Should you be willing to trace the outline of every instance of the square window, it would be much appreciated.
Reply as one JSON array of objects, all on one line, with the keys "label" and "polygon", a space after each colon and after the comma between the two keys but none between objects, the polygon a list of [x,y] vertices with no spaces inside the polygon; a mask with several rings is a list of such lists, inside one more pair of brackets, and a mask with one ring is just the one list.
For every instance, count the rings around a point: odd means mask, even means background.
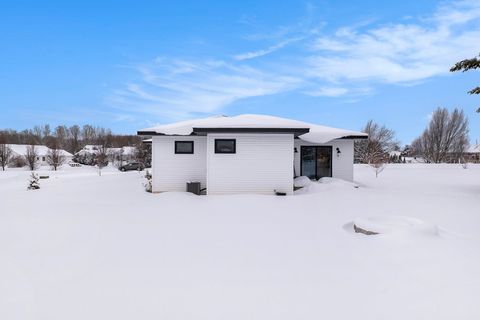
[{"label": "square window", "polygon": [[215,153],[228,154],[235,154],[236,152],[236,140],[234,139],[215,139]]},{"label": "square window", "polygon": [[175,154],[193,154],[194,152],[194,142],[192,141],[175,141]]}]

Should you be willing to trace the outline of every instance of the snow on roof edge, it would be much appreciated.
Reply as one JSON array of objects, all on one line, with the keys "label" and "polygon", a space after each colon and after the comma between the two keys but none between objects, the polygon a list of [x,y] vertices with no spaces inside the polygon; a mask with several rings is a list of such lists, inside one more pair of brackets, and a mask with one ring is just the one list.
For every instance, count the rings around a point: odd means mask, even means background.
[{"label": "snow on roof edge", "polygon": [[138,133],[148,135],[148,134],[173,135],[188,135],[192,134],[195,128],[232,128],[269,129],[309,129],[309,132],[299,136],[299,138],[308,142],[317,143],[324,143],[336,139],[347,137],[367,137],[367,134],[360,132],[318,125],[296,120],[267,115],[247,114],[230,117],[225,116],[183,121],[179,122],[147,128],[139,131]]}]

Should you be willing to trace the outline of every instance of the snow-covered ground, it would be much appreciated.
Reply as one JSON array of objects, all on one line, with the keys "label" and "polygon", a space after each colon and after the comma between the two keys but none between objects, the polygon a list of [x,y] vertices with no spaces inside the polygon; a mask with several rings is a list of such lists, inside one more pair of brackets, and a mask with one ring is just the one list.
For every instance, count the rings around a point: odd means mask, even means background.
[{"label": "snow-covered ground", "polygon": [[[330,179],[312,184],[289,197],[249,195],[229,196],[197,196],[181,193],[149,194],[143,191],[143,173],[133,172],[121,173],[114,169],[106,169],[100,177],[93,168],[65,168],[55,173],[46,170],[51,179],[41,181],[41,190],[26,191],[29,172],[21,170],[0,171],[0,319],[84,320],[89,319],[263,319],[480,319],[480,166],[470,165],[468,170],[456,165],[391,164],[376,179],[372,168],[360,165],[355,168],[356,184]],[[369,236],[353,233],[352,221],[389,231],[383,234]]]}]

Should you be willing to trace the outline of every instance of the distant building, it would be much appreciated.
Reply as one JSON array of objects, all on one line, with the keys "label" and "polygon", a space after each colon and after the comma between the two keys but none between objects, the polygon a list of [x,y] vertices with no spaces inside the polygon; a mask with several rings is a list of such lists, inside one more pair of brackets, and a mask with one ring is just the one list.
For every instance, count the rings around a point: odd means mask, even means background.
[{"label": "distant building", "polygon": [[[108,157],[108,161],[113,164],[121,164],[135,160],[137,151],[136,147],[128,146],[113,148],[107,148],[106,150]],[[96,156],[101,150],[101,145],[87,145],[79,151],[74,155],[74,160],[82,164],[91,165],[95,164],[95,160]]]},{"label": "distant building", "polygon": [[[48,154],[51,149],[46,146],[42,145],[35,145],[35,150],[37,154],[37,160],[39,165],[48,165],[47,158]],[[27,148],[31,145],[19,144],[9,144],[8,146],[12,151],[14,157],[22,156],[20,157],[26,156]],[[72,160],[73,156],[72,154],[62,149],[59,149],[61,155],[65,157],[66,163]]]},{"label": "distant building", "polygon": [[480,163],[480,144],[477,143],[477,144],[471,146],[465,151],[464,156],[465,162],[474,163]]}]

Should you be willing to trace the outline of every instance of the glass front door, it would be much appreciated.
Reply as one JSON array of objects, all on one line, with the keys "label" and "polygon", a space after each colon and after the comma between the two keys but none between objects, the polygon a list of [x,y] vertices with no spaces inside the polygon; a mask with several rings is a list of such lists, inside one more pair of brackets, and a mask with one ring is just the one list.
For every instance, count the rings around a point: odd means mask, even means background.
[{"label": "glass front door", "polygon": [[332,146],[301,146],[301,175],[309,177],[311,179],[319,179],[323,177],[332,177]]}]

